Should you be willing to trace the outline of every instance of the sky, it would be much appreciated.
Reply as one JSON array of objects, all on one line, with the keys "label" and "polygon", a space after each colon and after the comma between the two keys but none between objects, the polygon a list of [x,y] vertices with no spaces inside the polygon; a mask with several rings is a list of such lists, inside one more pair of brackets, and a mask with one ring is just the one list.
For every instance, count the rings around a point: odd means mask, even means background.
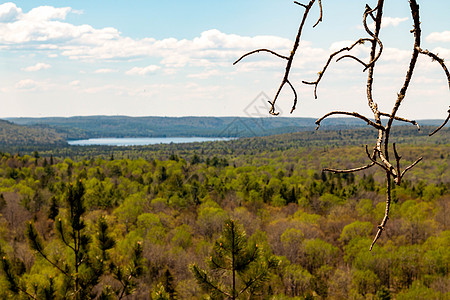
[{"label": "sky", "polygon": [[[268,48],[288,57],[305,9],[289,0],[232,0],[162,1],[140,0],[76,0],[28,1],[0,2],[0,118],[27,117],[102,115],[154,116],[240,116],[269,117],[267,100],[274,96],[284,75],[286,61],[266,53],[255,54],[233,66],[233,62],[246,52],[260,48]],[[293,99],[292,91],[286,86],[276,104],[281,116],[306,117],[319,117],[333,110],[354,111],[371,117],[366,98],[366,73],[361,65],[352,60],[333,61],[318,87],[318,99],[314,99],[313,87],[302,84],[302,80],[314,81],[331,53],[367,35],[361,24],[366,1],[355,0],[341,1],[323,0],[323,22],[312,28],[320,13],[317,7],[312,8],[290,75],[290,81],[298,92],[299,100],[296,111],[289,115]],[[406,74],[413,47],[412,21],[407,0],[386,0],[381,38],[384,46],[383,53],[375,71],[374,97],[382,112],[391,111]],[[398,112],[399,116],[415,119],[445,119],[450,103],[450,92],[442,67],[421,55],[405,100]],[[446,0],[420,1],[422,29],[422,48],[439,53],[440,57],[450,61],[450,1]],[[350,53],[368,61],[368,44],[357,46]],[[372,7],[376,7],[376,0],[366,0]]]}]

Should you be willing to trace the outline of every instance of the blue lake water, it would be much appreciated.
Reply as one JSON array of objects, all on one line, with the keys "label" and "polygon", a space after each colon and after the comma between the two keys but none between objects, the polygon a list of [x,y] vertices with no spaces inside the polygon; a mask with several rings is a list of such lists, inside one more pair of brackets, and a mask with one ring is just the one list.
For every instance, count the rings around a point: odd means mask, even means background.
[{"label": "blue lake water", "polygon": [[225,141],[233,138],[207,137],[150,137],[148,138],[96,138],[80,140],[74,140],[68,141],[69,145],[84,146],[94,145],[117,146],[138,146],[159,144],[182,143],[202,142],[215,141]]}]

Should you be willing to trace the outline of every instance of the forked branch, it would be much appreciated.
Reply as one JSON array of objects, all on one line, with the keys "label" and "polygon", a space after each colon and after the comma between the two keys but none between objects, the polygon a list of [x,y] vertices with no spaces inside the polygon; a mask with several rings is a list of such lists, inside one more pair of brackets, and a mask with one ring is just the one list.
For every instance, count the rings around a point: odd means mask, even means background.
[{"label": "forked branch", "polygon": [[[249,52],[240,57],[234,64],[238,63],[240,61],[244,58],[252,54],[259,52],[268,52],[283,59],[287,59],[287,63],[284,76],[280,85],[273,100],[269,102],[271,106],[269,113],[273,115],[278,115],[280,112],[276,112],[275,105],[278,98],[285,84],[289,85],[293,91],[294,95],[294,103],[291,109],[291,113],[295,110],[298,98],[296,90],[293,86],[289,81],[289,74],[292,66],[293,60],[299,46],[302,32],[309,13],[316,0],[311,0],[307,5],[294,1],[294,3],[306,8],[302,18],[293,47],[290,53],[289,57],[281,55],[271,50],[265,49],[260,49]],[[323,12],[322,7],[321,0],[319,0],[320,12],[320,16],[314,27],[322,20]]]}]

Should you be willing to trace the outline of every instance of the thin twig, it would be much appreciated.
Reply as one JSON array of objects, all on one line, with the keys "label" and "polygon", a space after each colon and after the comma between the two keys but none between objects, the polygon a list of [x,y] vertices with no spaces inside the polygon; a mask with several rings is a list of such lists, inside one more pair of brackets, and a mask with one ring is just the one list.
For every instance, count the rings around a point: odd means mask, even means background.
[{"label": "thin twig", "polygon": [[248,56],[255,53],[263,52],[267,52],[272,54],[283,59],[284,59],[288,60],[289,58],[285,56],[279,54],[271,50],[267,49],[258,49],[247,53],[242,56],[232,64],[234,65],[236,64],[240,61],[247,56]]},{"label": "thin twig", "polygon": [[[381,55],[383,50],[383,45],[381,41],[378,37],[379,31],[381,26],[381,22],[382,8],[384,1],[381,1],[381,6],[379,2],[379,5],[374,9],[372,11],[368,5],[366,6],[366,10],[363,17],[363,24],[366,31],[373,39],[372,41],[373,45],[372,50],[376,49],[377,42],[380,48],[377,55],[376,56],[372,55],[371,56],[371,60],[363,71],[364,72],[368,69],[374,65]],[[375,33],[372,33],[367,24],[367,15],[371,14],[375,11],[377,11],[377,16],[375,22],[376,26],[375,31]],[[374,54],[374,52],[371,53]],[[373,14],[372,17],[373,19]]]},{"label": "thin twig", "polygon": [[433,53],[428,50],[424,50],[419,47],[417,49],[420,53],[428,56],[431,57],[433,61],[437,61],[441,66],[445,73],[447,77],[449,88],[450,90],[450,73],[444,61],[444,59],[440,58],[438,55]]},{"label": "thin twig", "polygon": [[382,168],[387,172],[390,172],[390,169],[385,166],[385,165],[378,162],[375,158],[371,157],[371,156],[368,150],[368,146],[366,144],[365,150],[366,148],[366,153],[369,158],[372,162],[376,164]]},{"label": "thin twig", "polygon": [[339,169],[335,169],[327,168],[321,169],[324,171],[331,172],[336,174],[341,173],[351,173],[356,172],[367,169],[375,165],[374,161],[373,163],[372,161],[371,163],[365,166],[360,167],[351,169],[344,169],[346,170]]},{"label": "thin twig", "polygon": [[322,4],[321,0],[318,0],[319,5],[320,9],[320,15],[318,20],[317,21],[313,26],[314,29],[320,22],[322,22],[323,15],[323,11]]},{"label": "thin twig", "polygon": [[289,75],[292,65],[294,57],[299,46],[301,36],[305,22],[312,7],[316,0],[311,0],[307,5],[294,1],[294,3],[306,8],[302,18],[292,50],[289,57],[282,56],[270,50],[266,49],[261,49],[252,51],[245,54],[239,59],[233,64],[235,64],[245,57],[249,55],[253,54],[257,52],[263,51],[271,53],[277,56],[288,60],[286,67],[284,76],[273,100],[268,102],[272,105],[271,106],[269,113],[273,115],[277,115],[279,114],[275,109],[275,104],[286,82],[294,91],[295,100],[294,98],[294,104],[291,110],[291,114],[295,110],[297,99],[297,93],[292,85],[289,81]]},{"label": "thin twig", "polygon": [[417,164],[424,158],[422,157],[419,158],[412,164],[406,168],[405,169],[401,174],[400,178],[401,177],[403,177],[406,172],[412,168]]},{"label": "thin twig", "polygon": [[[313,85],[315,86],[314,93],[315,99],[317,99],[317,87],[324,74],[334,57],[344,51],[349,51],[353,49],[356,45],[362,44],[366,41],[370,41],[370,39],[364,39],[362,38],[353,43],[350,47],[345,47],[335,52],[330,55],[328,60],[322,70],[322,71],[318,72],[318,76],[319,75],[317,80],[312,82],[308,81],[302,81],[302,83],[309,85]],[[360,61],[363,65],[367,66],[366,64],[361,61]],[[339,61],[340,59],[336,60]]]},{"label": "thin twig", "polygon": [[448,111],[448,115],[446,119],[443,123],[444,124],[442,124],[432,132],[428,135],[430,136],[434,135],[436,133],[446,125],[450,119],[450,108]]},{"label": "thin twig", "polygon": [[320,126],[320,123],[326,118],[332,115],[337,115],[335,114],[343,115],[347,115],[355,117],[365,121],[368,125],[372,126],[377,129],[382,130],[384,130],[384,127],[380,124],[378,124],[372,121],[366,117],[355,112],[335,111],[328,113],[319,119],[314,123],[317,125],[316,130],[318,130]]},{"label": "thin twig", "polygon": [[389,219],[389,214],[391,199],[391,176],[387,171],[386,176],[387,182],[386,201],[385,214],[383,219],[380,225],[377,226],[378,230],[371,245],[369,249],[370,252],[381,235],[383,231],[388,219]]},{"label": "thin twig", "polygon": [[352,55],[345,55],[343,56],[342,56],[335,61],[338,62],[343,59],[346,58],[350,58],[358,62],[364,66],[366,69],[368,65],[360,59]]},{"label": "thin twig", "polygon": [[[420,132],[420,127],[418,123],[414,120],[411,120],[404,118],[396,116],[395,115],[394,120],[405,122],[407,123],[411,123],[411,124],[416,126]],[[380,111],[380,116],[390,117],[390,114],[385,113],[381,112]]]}]

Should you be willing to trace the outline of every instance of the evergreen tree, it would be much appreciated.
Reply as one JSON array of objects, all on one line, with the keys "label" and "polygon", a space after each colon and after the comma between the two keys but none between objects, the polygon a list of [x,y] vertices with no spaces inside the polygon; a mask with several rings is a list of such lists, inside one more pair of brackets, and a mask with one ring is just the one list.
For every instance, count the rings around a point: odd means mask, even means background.
[{"label": "evergreen tree", "polygon": [[50,207],[48,213],[48,218],[54,221],[57,216],[59,213],[59,206],[57,202],[56,197],[53,196],[50,201]]},{"label": "evergreen tree", "polygon": [[234,220],[227,220],[221,237],[216,241],[211,255],[208,264],[210,271],[203,270],[194,264],[190,266],[191,271],[198,283],[212,298],[217,299],[229,298],[230,299],[238,299],[242,294],[254,295],[268,279],[270,272],[278,266],[279,262],[275,257],[271,256],[265,257],[262,252],[256,244],[248,244],[245,232]]},{"label": "evergreen tree", "polygon": [[176,299],[176,292],[174,286],[174,279],[169,269],[166,269],[166,270],[163,275],[161,281],[162,286],[163,284],[164,290],[167,293],[170,300]]},{"label": "evergreen tree", "polygon": [[[1,264],[8,286],[8,290],[14,295],[25,295],[30,299],[91,299],[97,296],[94,289],[100,282],[102,276],[110,274],[120,282],[120,287],[114,290],[115,298],[120,299],[132,293],[137,285],[136,278],[143,274],[143,260],[141,243],[137,243],[132,252],[131,262],[127,267],[119,266],[110,260],[109,250],[115,246],[116,242],[110,235],[108,226],[105,217],[100,217],[97,222],[97,238],[95,244],[87,233],[86,225],[83,219],[86,210],[83,202],[84,192],[84,187],[80,179],[77,183],[69,186],[66,197],[68,214],[65,219],[59,218],[55,223],[55,228],[59,234],[59,238],[67,248],[59,253],[71,253],[65,256],[53,257],[46,250],[43,241],[32,222],[27,222],[26,233],[30,248],[57,270],[58,285],[53,277],[48,277],[42,286],[35,284],[32,291],[27,290],[26,283],[21,275],[24,273],[16,262],[11,262],[0,247]],[[110,299],[114,296],[110,287],[106,286],[99,299]],[[50,210],[49,216],[56,217],[57,213],[56,200],[51,200],[56,208]]]}]

